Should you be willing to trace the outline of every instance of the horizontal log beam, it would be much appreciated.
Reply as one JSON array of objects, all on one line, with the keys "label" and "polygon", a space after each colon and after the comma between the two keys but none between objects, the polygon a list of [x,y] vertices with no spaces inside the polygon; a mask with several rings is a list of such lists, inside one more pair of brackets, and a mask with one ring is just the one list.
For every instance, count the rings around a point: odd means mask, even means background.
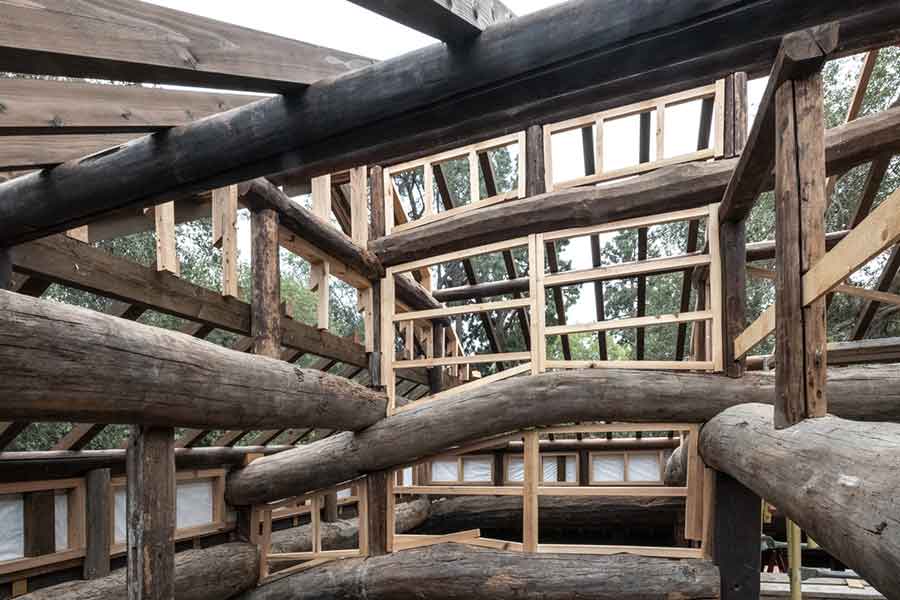
[{"label": "horizontal log beam", "polygon": [[477,36],[488,26],[509,20],[516,15],[499,0],[471,0],[464,2],[455,2],[444,0],[351,0],[356,4],[392,20],[437,39],[448,43],[463,42]]},{"label": "horizontal log beam", "polygon": [[719,569],[707,560],[674,560],[620,555],[604,556],[549,554],[540,555],[466,546],[458,544],[440,544],[433,546],[403,551],[383,556],[332,562],[264,585],[240,596],[240,600],[274,600],[284,598],[326,599],[363,597],[369,600],[434,600],[463,597],[479,600],[517,600],[524,597],[547,598],[587,597],[597,600],[619,600],[624,597],[640,600],[677,597],[682,600],[708,600],[719,597]]},{"label": "horizontal log beam", "polygon": [[[896,567],[900,558],[900,507],[895,500],[895,483],[900,477],[900,423],[862,423],[831,416],[807,419],[783,431],[773,429],[773,409],[769,406],[746,404],[730,408],[714,418],[703,428],[700,439],[701,454],[708,465],[733,477],[761,497],[775,505],[830,554],[860,574],[890,600],[900,599],[900,572]],[[829,400],[836,395],[829,384]]]},{"label": "horizontal log beam", "polygon": [[[900,362],[900,337],[841,342],[832,342],[827,345],[827,359],[830,366],[875,363],[889,363]],[[766,356],[751,356],[747,358],[747,370],[774,369],[776,365],[773,354]]]},{"label": "horizontal log beam", "polygon": [[369,59],[147,3],[108,4],[99,0],[56,0],[42,3],[16,3],[7,7],[0,22],[0,70],[25,73],[107,79],[117,81],[151,82],[267,92],[296,91],[317,80],[341,74],[374,63]]},{"label": "horizontal log beam", "polygon": [[437,139],[455,144],[528,125],[529,120],[549,119],[564,107],[579,106],[580,111],[593,102],[621,103],[631,93],[653,98],[660,88],[690,86],[761,61],[759,43],[787,32],[854,15],[879,15],[860,29],[867,35],[900,26],[900,10],[892,0],[868,0],[851,4],[837,0],[822,0],[809,7],[785,0],[764,3],[724,0],[714,8],[699,0],[674,4],[660,0],[643,3],[572,0],[486,30],[462,53],[440,44],[312,84],[302,95],[269,98],[213,117],[136,140],[114,150],[63,164],[41,175],[31,174],[0,185],[0,242],[10,245],[82,225],[102,214],[128,205],[149,206],[161,197],[215,188],[298,166],[324,173],[355,165],[381,163],[391,156],[432,147]]},{"label": "horizontal log beam", "polygon": [[[389,266],[531,234],[600,224],[700,206],[719,201],[731,178],[738,158],[712,162],[683,164],[665,168],[637,178],[601,187],[579,188],[548,193],[523,200],[495,205],[447,218],[373,241],[370,245],[385,266]],[[826,157],[828,174],[842,173],[851,167],[872,160],[884,152],[900,152],[900,107],[874,114],[828,130],[826,134]],[[774,177],[766,179],[764,189],[772,189]]]},{"label": "horizontal log beam", "polygon": [[[373,472],[408,464],[466,443],[533,426],[595,421],[654,422],[705,422],[723,410],[743,402],[773,403],[775,378],[765,373],[749,374],[738,380],[714,374],[636,370],[601,369],[572,371],[513,378],[386,418],[361,432],[337,434],[325,440],[255,461],[250,465],[229,475],[227,497],[233,505],[257,504],[284,498],[306,491],[328,487]],[[892,420],[900,418],[900,367],[890,366],[837,369],[829,373],[828,388],[833,397],[831,411],[849,419]]]},{"label": "horizontal log beam", "polygon": [[386,398],[350,381],[315,370],[303,369],[279,360],[237,352],[186,335],[128,321],[89,310],[0,291],[0,394],[5,398],[3,415],[19,420],[119,423],[211,429],[259,429],[308,426],[355,430],[374,423],[386,413]]},{"label": "horizontal log beam", "polygon": [[[19,135],[58,135],[150,132],[191,122],[197,119],[245,105],[261,98],[255,95],[186,91],[126,85],[95,84],[72,81],[55,81],[18,78],[0,79],[0,102],[5,106],[0,115],[0,136]],[[72,153],[69,158],[80,156]]]}]

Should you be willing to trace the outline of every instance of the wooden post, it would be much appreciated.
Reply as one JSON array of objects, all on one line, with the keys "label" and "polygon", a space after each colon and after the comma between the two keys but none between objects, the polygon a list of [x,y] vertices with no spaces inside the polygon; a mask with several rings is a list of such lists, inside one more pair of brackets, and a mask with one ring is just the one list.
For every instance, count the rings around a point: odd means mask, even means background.
[{"label": "wooden post", "polygon": [[128,564],[127,569],[128,600],[174,600],[174,582],[175,484],[174,429],[162,427],[134,426],[127,451]]},{"label": "wooden post", "polygon": [[324,496],[324,510],[322,520],[324,522],[329,522],[329,523],[338,521],[339,517],[338,512],[337,492],[330,492]]},{"label": "wooden post", "polygon": [[748,128],[747,74],[743,72],[737,72],[725,77],[724,122],[720,125],[724,126],[724,158],[729,158],[739,155],[742,151],[747,140]]},{"label": "wooden post", "polygon": [[756,494],[728,475],[717,471],[715,484],[714,541],[713,545],[715,561],[719,567],[721,582],[721,600],[758,600],[760,592],[760,569],[761,565],[760,538],[761,500]]},{"label": "wooden post", "polygon": [[11,253],[9,248],[0,248],[0,290],[8,290],[12,289],[12,266]]},{"label": "wooden post", "polygon": [[212,193],[212,215],[213,245],[220,248],[221,252],[222,272],[222,292],[224,296],[238,297],[239,293],[238,285],[237,256],[237,229],[236,224],[238,205],[238,186],[229,186],[224,188],[215,189]]},{"label": "wooden post", "polygon": [[251,333],[253,340],[253,353],[273,358],[280,357],[281,333],[279,236],[278,215],[273,209],[263,209],[252,213],[251,219],[252,242],[251,251],[251,261],[253,277],[252,294]]},{"label": "wooden post", "polygon": [[24,513],[24,557],[35,557],[55,553],[55,522],[54,518],[55,508],[55,494],[53,490],[26,493],[23,495]]},{"label": "wooden post", "polygon": [[391,471],[380,471],[368,474],[365,481],[368,506],[367,514],[368,522],[368,556],[375,556],[383,555],[388,553],[388,495],[391,490],[388,484],[388,478],[392,476]]},{"label": "wooden post", "polygon": [[110,551],[111,533],[113,528],[112,519],[112,495],[110,479],[110,468],[90,470],[86,475],[86,519],[87,523],[86,538],[86,549],[83,572],[84,579],[93,579],[106,576],[110,573]]},{"label": "wooden post", "polygon": [[529,197],[547,192],[546,191],[546,170],[544,151],[544,138],[542,126],[536,125],[529,127],[526,131],[525,158],[526,188],[526,196]]},{"label": "wooden post", "polygon": [[157,206],[153,209],[155,218],[157,271],[167,271],[177,276],[180,272],[180,265],[177,253],[175,226],[175,209],[174,202],[168,202]]},{"label": "wooden post", "polygon": [[808,417],[824,416],[827,408],[825,394],[826,358],[825,297],[803,306],[802,276],[825,254],[824,220],[825,204],[825,171],[823,89],[821,74],[817,72],[805,78],[785,81],[775,93],[776,169],[776,252],[777,268],[776,291],[776,380],[775,427],[779,429],[788,427]]},{"label": "wooden post", "polygon": [[[444,357],[445,349],[445,326],[439,323],[434,322],[432,325],[431,345],[432,343],[432,356],[436,358]],[[444,383],[443,379],[444,367],[433,367],[428,370],[429,385],[431,394],[436,394],[441,392],[444,387]]]},{"label": "wooden post", "polygon": [[524,471],[523,494],[523,548],[525,552],[537,553],[539,541],[539,499],[537,494],[541,479],[541,471],[539,448],[539,437],[537,432],[531,431],[524,434]]},{"label": "wooden post", "polygon": [[789,519],[786,519],[786,526],[788,546],[788,556],[790,583],[790,594],[791,600],[801,600],[802,596],[802,582],[801,578],[802,564],[801,529],[797,524]]},{"label": "wooden post", "polygon": [[372,306],[372,346],[374,350],[368,354],[368,368],[371,382],[370,386],[377,389],[385,386],[382,375],[382,354],[381,350],[382,330],[382,286],[381,281],[373,281],[371,286]]}]

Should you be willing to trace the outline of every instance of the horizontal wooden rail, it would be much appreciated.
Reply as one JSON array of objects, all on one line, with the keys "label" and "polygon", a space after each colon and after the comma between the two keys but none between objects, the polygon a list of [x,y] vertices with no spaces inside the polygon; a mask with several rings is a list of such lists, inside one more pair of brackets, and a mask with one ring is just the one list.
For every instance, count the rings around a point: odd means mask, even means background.
[{"label": "horizontal wooden rail", "polygon": [[590,226],[558,230],[542,234],[545,241],[550,241],[562,239],[570,239],[578,237],[652,226],[696,219],[708,218],[709,210],[708,206],[699,207],[629,219],[620,220],[613,222]]},{"label": "horizontal wooden rail", "polygon": [[502,361],[526,361],[531,359],[531,352],[510,352],[508,353],[484,354],[465,356],[454,356],[438,358],[397,361],[393,363],[393,369],[424,367],[428,368],[442,366],[492,363]]},{"label": "horizontal wooden rail", "polygon": [[642,327],[670,324],[685,323],[713,319],[712,311],[706,310],[682,313],[665,314],[641,317],[619,319],[590,323],[546,327],[544,332],[546,336],[561,335]]},{"label": "horizontal wooden rail", "polygon": [[507,310],[530,307],[532,301],[528,298],[473,304],[469,304],[458,306],[418,311],[413,311],[396,314],[393,317],[394,322],[405,322],[419,320],[424,320],[459,315],[471,314],[483,312]]},{"label": "horizontal wooden rail", "polygon": [[667,273],[710,264],[710,256],[705,255],[688,255],[646,260],[599,268],[574,271],[548,275],[543,278],[546,287],[566,286],[581,283],[614,279],[619,279],[642,275]]},{"label": "horizontal wooden rail", "polygon": [[645,369],[668,370],[698,370],[709,371],[715,369],[714,361],[671,361],[631,360],[609,360],[605,361],[595,360],[549,360],[545,362],[546,369]]},{"label": "horizontal wooden rail", "polygon": [[522,487],[505,486],[450,485],[444,486],[440,485],[424,485],[420,486],[396,486],[393,491],[398,494],[421,495],[484,495],[507,496],[520,496],[524,493]]}]

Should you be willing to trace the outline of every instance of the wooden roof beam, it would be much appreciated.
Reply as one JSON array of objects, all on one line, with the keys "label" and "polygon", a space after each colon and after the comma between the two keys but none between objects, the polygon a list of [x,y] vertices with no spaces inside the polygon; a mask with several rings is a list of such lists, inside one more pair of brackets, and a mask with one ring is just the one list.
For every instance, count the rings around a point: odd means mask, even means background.
[{"label": "wooden roof beam", "polygon": [[350,0],[356,4],[408,27],[447,43],[463,42],[479,35],[489,26],[512,19],[516,15],[499,0]]}]

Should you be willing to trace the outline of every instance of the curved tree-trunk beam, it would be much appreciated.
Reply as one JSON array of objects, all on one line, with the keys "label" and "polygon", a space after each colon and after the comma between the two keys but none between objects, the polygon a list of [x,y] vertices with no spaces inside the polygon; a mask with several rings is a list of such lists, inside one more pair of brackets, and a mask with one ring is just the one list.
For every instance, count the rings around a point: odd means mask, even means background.
[{"label": "curved tree-trunk beam", "polygon": [[[175,596],[177,600],[219,600],[231,597],[256,585],[259,571],[257,546],[245,543],[230,543],[199,550],[189,550],[176,554],[175,579]],[[126,569],[119,569],[108,576],[88,581],[74,581],[46,588],[21,596],[21,600],[107,600],[127,597]],[[322,545],[328,549],[344,549],[357,547],[357,519],[351,519],[330,523],[322,523]],[[311,525],[297,527],[272,533],[272,547],[274,552],[301,552],[311,550]],[[427,518],[430,503],[423,498],[411,502],[398,505],[396,519],[398,533],[403,533],[421,524]]]},{"label": "curved tree-trunk beam", "polygon": [[[592,421],[657,422],[705,422],[728,407],[745,402],[771,403],[774,399],[774,377],[763,373],[750,374],[738,380],[714,374],[633,370],[598,369],[550,373],[509,379],[394,415],[358,433],[342,433],[296,449],[260,459],[229,475],[226,497],[234,506],[269,502],[354,479],[366,473],[408,464],[468,442],[533,426]],[[829,371],[829,406],[834,413],[850,419],[900,420],[900,366],[880,365],[876,367],[845,368]]]},{"label": "curved tree-trunk beam", "polygon": [[664,483],[668,486],[682,486],[686,485],[687,473],[687,456],[684,450],[684,446],[682,445],[673,451],[667,461],[664,472]]},{"label": "curved tree-trunk beam", "polygon": [[[540,499],[540,516],[541,530],[594,531],[603,529],[635,527],[666,528],[670,531],[677,513],[685,508],[684,498],[599,497],[548,496]],[[518,531],[522,530],[522,498],[512,496],[454,496],[432,501],[429,518],[411,532],[419,534],[445,534],[479,528],[485,530]]]},{"label": "curved tree-trunk beam", "polygon": [[862,423],[830,416],[805,420],[787,429],[776,431],[773,427],[773,409],[769,406],[750,404],[730,408],[710,421],[702,430],[700,441],[702,455],[708,465],[732,476],[760,496],[773,503],[831,554],[859,573],[890,600],[900,600],[900,504],[896,496],[900,477],[900,423]]},{"label": "curved tree-trunk beam", "polygon": [[683,600],[719,598],[719,576],[717,567],[705,560],[672,560],[621,555],[603,556],[547,554],[527,554],[451,544],[440,544],[377,557],[332,562],[254,589],[241,596],[241,600],[346,600],[364,598],[371,600],[500,600],[530,598],[558,599],[567,598],[662,600],[673,598]]},{"label": "curved tree-trunk beam", "polygon": [[383,418],[386,408],[385,397],[347,379],[297,367],[283,361],[234,351],[190,336],[132,322],[84,309],[0,290],[0,391],[3,419],[11,420],[88,422],[106,424],[123,423],[215,429],[269,429],[306,426],[346,430],[359,430]]}]

